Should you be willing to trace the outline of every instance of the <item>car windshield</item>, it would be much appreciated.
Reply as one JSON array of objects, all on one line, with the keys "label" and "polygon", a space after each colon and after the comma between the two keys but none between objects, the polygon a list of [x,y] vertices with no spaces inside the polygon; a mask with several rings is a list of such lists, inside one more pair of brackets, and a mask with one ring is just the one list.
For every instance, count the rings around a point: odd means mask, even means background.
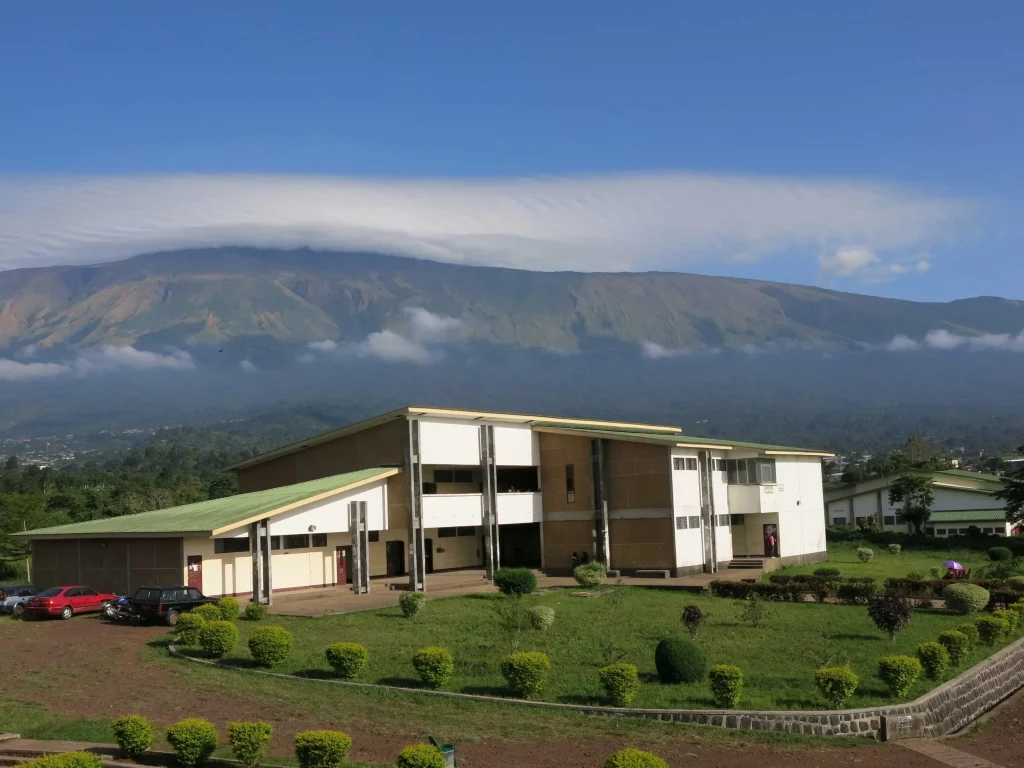
[{"label": "car windshield", "polygon": [[135,600],[148,601],[159,601],[161,598],[161,590],[153,588],[141,588],[136,593],[134,597]]},{"label": "car windshield", "polygon": [[38,593],[37,596],[42,597],[52,597],[60,595],[64,588],[52,588],[44,590]]}]

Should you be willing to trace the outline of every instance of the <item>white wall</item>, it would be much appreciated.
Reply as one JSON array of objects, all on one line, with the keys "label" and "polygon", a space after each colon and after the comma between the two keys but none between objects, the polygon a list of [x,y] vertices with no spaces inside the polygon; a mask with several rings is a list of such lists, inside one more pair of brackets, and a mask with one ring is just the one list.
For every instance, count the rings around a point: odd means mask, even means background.
[{"label": "white wall", "polygon": [[419,424],[420,460],[422,464],[430,464],[446,466],[480,466],[479,424],[452,420],[432,420],[420,419]]},{"label": "white wall", "polygon": [[[1001,501],[984,492],[968,490],[956,490],[937,487],[933,489],[934,500],[931,511],[990,509],[1002,510],[1004,506]],[[836,517],[847,517],[847,525],[855,524],[856,517],[866,517],[877,518],[877,491],[871,490],[846,499],[828,503],[830,524]],[[899,505],[890,505],[888,501],[888,488],[881,488],[882,517],[894,517],[900,513]],[[904,524],[884,525],[885,530],[905,531],[908,526]],[[853,513],[849,512],[852,504]]]},{"label": "white wall", "polygon": [[540,466],[539,438],[529,425],[494,425],[495,459],[498,466]]},{"label": "white wall", "polygon": [[542,493],[502,493],[497,495],[497,517],[499,525],[506,524],[543,522],[542,499]]},{"label": "white wall", "polygon": [[425,528],[431,528],[461,526],[479,526],[483,524],[482,515],[482,494],[458,494],[454,495],[438,494],[423,495],[423,523]]}]

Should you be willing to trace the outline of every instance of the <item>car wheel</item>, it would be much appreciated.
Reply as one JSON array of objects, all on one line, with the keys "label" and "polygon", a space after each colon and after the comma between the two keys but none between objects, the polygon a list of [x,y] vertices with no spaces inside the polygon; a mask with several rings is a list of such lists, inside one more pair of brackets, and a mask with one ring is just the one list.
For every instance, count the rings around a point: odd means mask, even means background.
[{"label": "car wheel", "polygon": [[175,626],[178,622],[179,615],[179,611],[175,609],[169,609],[165,617],[165,620],[168,626]]},{"label": "car wheel", "polygon": [[61,619],[66,620],[72,618],[73,614],[73,610],[71,606],[65,606],[62,610],[60,615]]},{"label": "car wheel", "polygon": [[19,618],[23,617],[25,611],[25,606],[21,604],[17,604],[13,607],[12,612],[15,617]]}]

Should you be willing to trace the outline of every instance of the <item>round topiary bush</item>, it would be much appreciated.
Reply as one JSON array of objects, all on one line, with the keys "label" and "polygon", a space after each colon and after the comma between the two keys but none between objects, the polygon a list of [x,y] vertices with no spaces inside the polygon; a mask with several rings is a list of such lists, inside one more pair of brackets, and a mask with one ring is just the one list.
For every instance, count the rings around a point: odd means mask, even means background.
[{"label": "round topiary bush", "polygon": [[907,579],[922,580],[927,578],[927,574],[921,571],[912,571],[907,574]]},{"label": "round topiary bush", "polygon": [[988,590],[973,584],[952,584],[943,589],[942,596],[947,608],[965,614],[973,613],[984,609],[988,604],[990,597]]},{"label": "round topiary bush", "polygon": [[708,669],[707,659],[702,649],[689,638],[678,636],[665,638],[660,641],[655,652],[655,664],[661,682],[670,684],[698,682],[706,677]]},{"label": "round topiary bush", "polygon": [[328,646],[325,651],[326,659],[338,676],[347,679],[353,678],[367,665],[369,657],[368,650],[364,646],[354,643],[340,642]]},{"label": "round topiary bush", "polygon": [[1010,633],[1014,632],[1018,623],[1020,615],[1017,610],[1003,609],[998,609],[992,612],[992,616],[1006,621]]},{"label": "round topiary bush", "polygon": [[219,620],[205,622],[200,633],[200,645],[208,654],[216,658],[224,657],[238,643],[238,631],[234,623]]},{"label": "round topiary bush", "polygon": [[122,753],[129,758],[134,759],[146,752],[152,746],[153,736],[152,726],[147,719],[139,715],[127,715],[115,719],[112,724],[112,728],[115,738]]},{"label": "round topiary bush", "polygon": [[272,735],[272,726],[264,722],[232,722],[227,725],[228,736],[231,744],[233,756],[248,768],[259,768],[264,760],[267,747]]},{"label": "round topiary bush", "polygon": [[531,627],[536,630],[541,631],[546,631],[552,626],[555,619],[555,613],[554,609],[547,606],[534,606],[529,609],[529,616]]},{"label": "round topiary bush", "polygon": [[494,573],[493,582],[503,594],[517,597],[531,593],[536,590],[537,583],[536,578],[532,570],[525,568],[501,568]]},{"label": "round topiary bush", "polygon": [[927,642],[919,644],[917,651],[917,656],[927,677],[934,680],[941,679],[950,666],[951,657],[946,647],[938,642]]},{"label": "round topiary bush", "polygon": [[218,734],[216,728],[209,722],[200,718],[187,718],[176,723],[168,728],[167,735],[167,740],[176,756],[178,764],[181,768],[198,768],[212,755],[218,744]]},{"label": "round topiary bush", "polygon": [[878,672],[881,679],[889,688],[894,698],[900,699],[904,698],[922,673],[922,666],[918,658],[902,655],[893,655],[882,658],[879,662]]},{"label": "round topiary bush", "polygon": [[739,667],[731,665],[716,665],[709,670],[709,679],[710,685],[717,707],[731,709],[737,706],[741,698],[743,686],[743,674]]},{"label": "round topiary bush", "polygon": [[952,664],[958,666],[969,654],[972,648],[971,640],[962,632],[955,630],[948,630],[940,633],[938,637],[938,641],[946,650],[949,655]]},{"label": "round topiary bush", "polygon": [[344,763],[352,744],[352,739],[346,734],[340,731],[324,730],[303,731],[295,735],[294,742],[294,752],[301,768],[340,768]]},{"label": "round topiary bush", "polygon": [[860,560],[865,563],[869,562],[873,559],[874,553],[872,549],[867,547],[859,547],[857,550],[857,555]]},{"label": "round topiary bush", "polygon": [[429,744],[416,744],[404,748],[400,753],[396,762],[396,768],[446,768],[445,754],[436,746]]},{"label": "round topiary bush", "polygon": [[191,611],[192,614],[201,616],[206,622],[219,621],[223,620],[223,615],[219,607],[213,604],[204,604],[199,606],[198,606]]},{"label": "round topiary bush", "polygon": [[24,763],[18,764],[24,768],[103,768],[103,762],[99,755],[83,751],[68,752],[46,755]]},{"label": "round topiary bush", "polygon": [[574,577],[578,585],[583,588],[588,589],[598,587],[604,583],[606,576],[606,570],[604,564],[597,561],[593,561],[576,567],[573,572]]},{"label": "round topiary bush", "polygon": [[404,617],[411,619],[418,615],[422,610],[425,600],[425,596],[422,592],[406,591],[399,596],[399,604]]},{"label": "round topiary bush", "polygon": [[224,621],[234,621],[238,619],[241,613],[239,601],[233,597],[223,597],[218,601],[217,605]]},{"label": "round topiary bush", "polygon": [[631,703],[640,688],[640,684],[637,667],[633,664],[618,662],[599,669],[598,673],[601,683],[612,706],[619,707],[628,707]]},{"label": "round topiary bush", "polygon": [[539,694],[546,683],[551,666],[547,655],[540,652],[518,652],[506,656],[501,663],[501,672],[509,687],[518,696],[525,698]]},{"label": "round topiary bush", "polygon": [[954,630],[958,631],[965,635],[968,639],[970,644],[970,649],[972,650],[976,647],[980,640],[980,634],[976,625],[971,622],[964,622],[954,627]]},{"label": "round topiary bush", "polygon": [[1009,548],[1001,546],[998,546],[988,549],[987,553],[990,560],[996,562],[1005,561],[1009,561],[1013,559],[1013,553]]},{"label": "round topiary bush", "polygon": [[251,602],[246,606],[244,613],[245,619],[249,621],[262,621],[268,616],[268,610],[267,606],[261,603]]},{"label": "round topiary bush", "polygon": [[604,768],[668,768],[667,763],[659,757],[651,753],[632,748],[626,748],[615,753],[608,758],[604,764]]},{"label": "round topiary bush", "polygon": [[203,628],[207,622],[202,615],[195,612],[187,612],[180,615],[174,629],[176,637],[176,641],[180,644],[187,646],[194,646],[199,645],[201,638]]},{"label": "round topiary bush", "polygon": [[813,574],[816,576],[828,578],[835,578],[841,576],[841,570],[837,567],[822,567],[814,570]]},{"label": "round topiary bush", "polygon": [[429,647],[418,652],[413,656],[412,663],[424,684],[429,688],[436,689],[443,687],[450,679],[454,673],[454,660],[450,651],[442,647]]},{"label": "round topiary bush", "polygon": [[888,553],[892,555],[896,555],[900,554],[902,549],[900,544],[892,543],[887,545],[887,549]]},{"label": "round topiary bush", "polygon": [[833,709],[841,709],[856,690],[859,684],[859,680],[855,673],[848,667],[828,667],[818,669],[815,673],[815,682],[818,689]]},{"label": "round topiary bush", "polygon": [[271,668],[276,666],[285,660],[291,651],[293,643],[292,635],[282,627],[276,626],[263,626],[253,632],[248,641],[248,647],[253,658],[261,667]]},{"label": "round topiary bush", "polygon": [[1004,619],[991,616],[987,616],[976,619],[975,624],[978,630],[981,641],[990,646],[994,645],[1009,632],[1009,627],[1007,623]]}]

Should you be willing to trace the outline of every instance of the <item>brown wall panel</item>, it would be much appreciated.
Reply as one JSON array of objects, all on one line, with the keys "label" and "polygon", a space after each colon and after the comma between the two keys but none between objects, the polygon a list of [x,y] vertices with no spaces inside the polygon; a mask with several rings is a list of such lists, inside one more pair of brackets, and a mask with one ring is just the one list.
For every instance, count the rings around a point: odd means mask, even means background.
[{"label": "brown wall panel", "polygon": [[254,492],[296,483],[296,453],[275,459],[238,471],[237,475],[240,493]]},{"label": "brown wall panel", "polygon": [[635,509],[671,509],[671,474],[670,455],[668,446],[610,440],[605,441],[606,479],[610,510]]},{"label": "brown wall panel", "polygon": [[[545,513],[568,511],[590,511],[594,509],[590,438],[584,437],[547,433],[538,433],[541,462],[541,486]],[[566,467],[573,464],[575,480],[575,502],[569,502],[566,487]]]},{"label": "brown wall panel", "polygon": [[580,521],[556,521],[543,523],[543,536],[544,564],[546,569],[565,570],[572,568],[572,553],[587,552],[593,559],[593,523],[587,519]]},{"label": "brown wall panel", "polygon": [[176,585],[182,583],[183,567],[181,563],[181,539],[174,538],[123,539],[119,538],[101,539],[75,539],[33,542],[33,582],[41,588],[81,584],[102,591],[124,593],[146,585]]},{"label": "brown wall panel", "polygon": [[611,550],[611,566],[616,569],[674,569],[673,528],[672,518],[612,519],[609,523]]}]

